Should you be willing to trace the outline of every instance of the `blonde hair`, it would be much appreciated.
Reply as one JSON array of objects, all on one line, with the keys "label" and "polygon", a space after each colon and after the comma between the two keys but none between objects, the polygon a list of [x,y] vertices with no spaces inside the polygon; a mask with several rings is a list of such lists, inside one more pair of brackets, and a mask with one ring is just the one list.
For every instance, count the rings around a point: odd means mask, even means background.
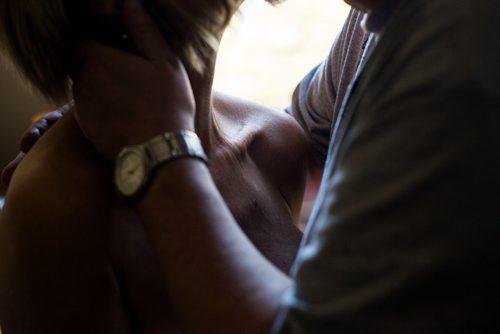
[{"label": "blonde hair", "polygon": [[[71,68],[74,64],[74,47],[79,38],[77,31],[82,27],[75,27],[78,11],[85,7],[80,0],[0,0],[0,45],[7,56],[31,87],[42,93],[47,99],[56,103],[67,101],[70,95],[70,78]],[[211,56],[218,46],[217,36],[226,25],[241,1],[237,0],[142,0],[145,6],[158,24],[171,48],[184,62],[186,66],[198,72],[202,72]]]}]

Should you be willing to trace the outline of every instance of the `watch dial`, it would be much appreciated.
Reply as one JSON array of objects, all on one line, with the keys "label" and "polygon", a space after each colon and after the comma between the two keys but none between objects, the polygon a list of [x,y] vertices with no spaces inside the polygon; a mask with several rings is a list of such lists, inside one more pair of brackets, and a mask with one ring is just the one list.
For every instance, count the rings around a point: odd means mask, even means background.
[{"label": "watch dial", "polygon": [[128,196],[134,195],[142,186],[145,179],[146,173],[144,159],[142,152],[134,151],[128,151],[119,160],[119,165],[116,170],[115,180],[118,188],[123,195]]}]

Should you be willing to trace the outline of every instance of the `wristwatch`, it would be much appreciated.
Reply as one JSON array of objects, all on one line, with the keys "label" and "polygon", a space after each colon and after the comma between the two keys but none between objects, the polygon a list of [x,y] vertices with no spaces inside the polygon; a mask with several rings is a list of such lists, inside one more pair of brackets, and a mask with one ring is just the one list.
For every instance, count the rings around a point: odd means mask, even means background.
[{"label": "wristwatch", "polygon": [[116,188],[121,195],[128,199],[137,199],[146,189],[154,171],[158,166],[172,160],[187,157],[199,159],[208,164],[208,160],[197,135],[191,131],[181,131],[176,133],[168,132],[162,135],[156,137],[141,145],[128,147],[124,148],[119,154],[116,162],[114,178]]}]

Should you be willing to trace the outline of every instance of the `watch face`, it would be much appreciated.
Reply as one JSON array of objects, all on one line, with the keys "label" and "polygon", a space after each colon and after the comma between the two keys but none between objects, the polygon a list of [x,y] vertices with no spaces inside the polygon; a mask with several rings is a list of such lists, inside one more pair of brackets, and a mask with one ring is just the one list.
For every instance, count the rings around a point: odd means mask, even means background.
[{"label": "watch face", "polygon": [[145,182],[147,174],[146,165],[146,159],[144,151],[138,148],[130,148],[132,149],[127,149],[121,153],[118,159],[115,174],[115,182],[118,189],[123,196],[133,196],[140,190]]}]

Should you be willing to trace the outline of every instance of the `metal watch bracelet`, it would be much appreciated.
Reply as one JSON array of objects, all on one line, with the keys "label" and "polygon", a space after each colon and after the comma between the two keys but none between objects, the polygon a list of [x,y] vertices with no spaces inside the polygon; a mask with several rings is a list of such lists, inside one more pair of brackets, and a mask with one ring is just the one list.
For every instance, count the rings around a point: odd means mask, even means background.
[{"label": "metal watch bracelet", "polygon": [[187,157],[199,159],[208,164],[207,157],[202,147],[200,139],[194,132],[185,130],[178,132],[168,132],[162,135],[156,137],[141,145],[133,146],[124,148],[120,153],[116,162],[114,179],[116,188],[120,194],[129,199],[134,199],[143,193],[149,182],[155,169],[160,165],[173,160]]}]

